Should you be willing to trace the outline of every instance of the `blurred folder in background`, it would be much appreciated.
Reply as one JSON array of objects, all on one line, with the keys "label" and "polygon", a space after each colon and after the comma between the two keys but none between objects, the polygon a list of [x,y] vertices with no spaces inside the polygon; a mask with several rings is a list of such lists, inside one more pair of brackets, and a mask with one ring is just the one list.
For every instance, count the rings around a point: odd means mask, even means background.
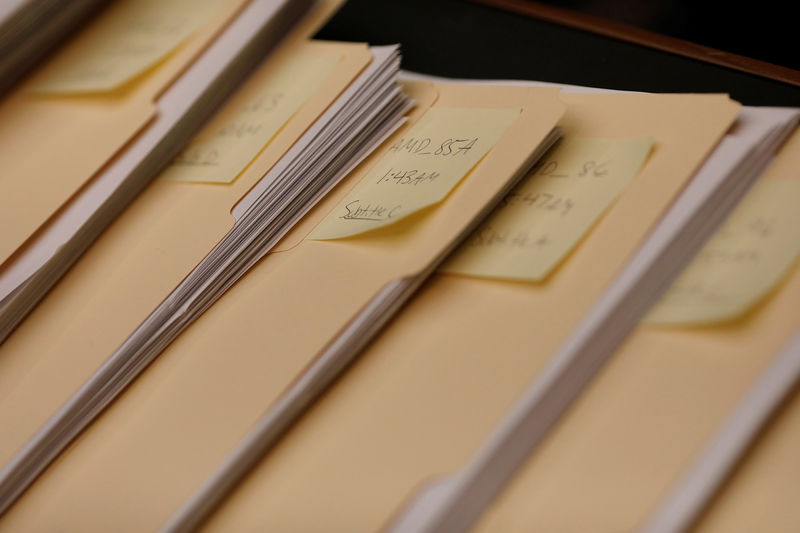
[{"label": "blurred folder in background", "polygon": [[0,224],[5,228],[0,239],[0,340],[4,340],[93,240],[177,153],[219,105],[292,26],[308,6],[305,0],[282,0],[175,2],[121,0],[112,4],[0,103],[0,156],[9,160],[1,182]]}]

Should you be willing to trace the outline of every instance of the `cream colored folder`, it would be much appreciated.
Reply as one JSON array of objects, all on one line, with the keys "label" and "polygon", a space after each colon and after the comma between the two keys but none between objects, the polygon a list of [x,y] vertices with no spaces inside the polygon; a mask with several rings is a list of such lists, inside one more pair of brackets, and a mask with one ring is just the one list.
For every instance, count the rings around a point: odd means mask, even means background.
[{"label": "cream colored folder", "polygon": [[7,0],[0,5],[0,95],[9,89],[55,47],[90,18],[98,8],[104,4],[101,0],[89,0],[50,2],[44,2],[33,0]]},{"label": "cream colored folder", "polygon": [[[637,95],[563,95],[568,111],[562,123],[566,135],[619,138],[653,136],[656,145],[645,166],[582,242],[543,284],[506,282],[438,275],[373,345],[362,359],[284,440],[208,523],[208,531],[375,531],[383,527],[422,483],[461,467],[605,289],[735,118],[739,107],[723,96]],[[40,506],[56,491],[52,489],[36,500]]]},{"label": "cream colored folder", "polygon": [[107,231],[15,333],[0,348],[0,426],[6,428],[0,447],[0,463],[4,464],[122,342],[125,338],[235,224],[231,211],[238,201],[277,161],[372,59],[367,45],[325,42],[290,43],[278,52],[242,88],[243,92],[268,80],[286,61],[298,56],[338,58],[335,68],[232,184],[217,184],[181,182],[158,178]]},{"label": "cream colored folder", "polygon": [[[43,65],[5,97],[0,104],[0,157],[5,163],[0,183],[0,225],[3,229],[0,239],[0,266],[95,174],[115,156],[136,134],[144,129],[156,113],[155,100],[214,38],[246,2],[242,0],[225,0],[207,9],[209,20],[154,66],[113,91],[78,94],[41,94],[37,88],[61,59],[59,53]],[[95,31],[103,21],[102,17],[79,32],[60,54],[69,54],[84,33]]]},{"label": "cream colored folder", "polygon": [[[800,529],[800,515],[797,504],[800,494],[800,462],[797,458],[797,444],[800,440],[800,397],[795,386],[794,395],[778,413],[776,418],[756,442],[751,450],[706,511],[700,518],[694,530],[700,533],[735,532],[740,531],[768,531],[778,533],[790,533]],[[800,292],[795,279],[794,302]]]},{"label": "cream colored folder", "polygon": [[[536,454],[528,462],[483,519],[476,531],[530,531],[534,525],[552,530],[605,532],[634,531],[644,524],[761,373],[800,326],[797,302],[800,297],[800,267],[796,266],[768,298],[736,321],[693,328],[641,326],[610,362]],[[798,463],[788,448],[793,415],[791,407],[766,438],[732,483],[696,530],[732,533],[758,531],[798,531],[800,516],[796,505],[800,492],[796,477]],[[795,169],[800,159],[800,133],[794,133],[761,180],[797,180]]]},{"label": "cream colored folder", "polygon": [[[562,115],[564,107],[554,89],[436,86],[429,84],[409,84],[405,90],[419,102],[409,126],[430,106],[455,108],[522,108],[521,113],[490,151],[442,202],[385,229],[342,240],[318,241],[304,238],[346,196],[383,154],[401,138],[406,127],[390,139],[310,213],[263,262],[238,283],[175,342],[139,380],[44,474],[0,522],[0,527],[16,528],[21,523],[35,530],[66,519],[73,528],[91,530],[113,523],[114,530],[149,531],[162,526],[179,505],[193,492],[281,392],[372,297],[391,281],[422,271],[466,227],[489,199],[505,188],[508,179],[525,164]],[[87,483],[81,501],[73,500],[70,510],[56,506],[49,513],[40,508],[35,519],[26,512],[30,505],[39,508],[38,494],[63,483],[65,473],[74,483]],[[131,495],[149,493],[156,487],[159,494],[149,496],[146,510]]]}]

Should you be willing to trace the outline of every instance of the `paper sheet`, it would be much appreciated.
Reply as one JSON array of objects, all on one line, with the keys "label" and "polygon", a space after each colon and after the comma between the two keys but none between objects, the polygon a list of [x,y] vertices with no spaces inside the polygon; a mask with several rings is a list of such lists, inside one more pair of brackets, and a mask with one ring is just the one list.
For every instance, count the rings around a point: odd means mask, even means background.
[{"label": "paper sheet", "polygon": [[785,276],[800,255],[800,210],[796,209],[800,196],[800,180],[761,179],[752,189],[726,222],[676,281],[647,317],[646,322],[653,324],[676,325],[702,325],[737,319],[766,297]]},{"label": "paper sheet", "polygon": [[651,138],[619,139],[602,139],[573,137],[565,139],[550,152],[534,170],[530,176],[507,197],[498,209],[440,269],[445,272],[476,276],[518,280],[541,281],[564,259],[635,176],[653,146]]},{"label": "paper sheet", "polygon": [[162,178],[176,181],[216,183],[232,183],[269,142],[280,129],[318,88],[331,72],[343,56],[334,54],[302,54],[290,58],[276,70],[265,71],[249,82],[198,135],[162,174]]},{"label": "paper sheet", "polygon": [[66,50],[45,67],[43,75],[33,86],[34,92],[62,94],[106,92],[116,88],[154,66],[176,48],[224,7],[226,1],[204,0],[121,0],[116,2],[82,33],[77,38]]},{"label": "paper sheet", "polygon": [[447,195],[493,146],[511,124],[519,117],[521,110],[517,108],[458,108],[434,107],[427,111],[415,126],[389,148],[379,163],[369,171],[365,177],[315,229],[308,238],[318,240],[336,239],[355,235],[392,224],[443,200]]}]

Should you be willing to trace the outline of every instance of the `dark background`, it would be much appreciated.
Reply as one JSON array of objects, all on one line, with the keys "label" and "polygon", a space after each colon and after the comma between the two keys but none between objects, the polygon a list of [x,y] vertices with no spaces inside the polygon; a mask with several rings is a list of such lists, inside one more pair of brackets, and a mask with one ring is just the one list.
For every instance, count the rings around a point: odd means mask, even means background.
[{"label": "dark background", "polygon": [[[367,42],[374,45],[402,43],[403,69],[441,76],[484,79],[523,79],[649,92],[725,92],[744,104],[759,105],[800,106],[800,87],[669,53],[517,14],[465,0],[349,0],[316,37],[320,39]],[[591,14],[615,17],[621,22],[643,25],[648,21],[651,28],[683,38],[703,37],[700,44],[792,67],[800,58],[800,44],[788,43],[797,33],[786,33],[796,22],[767,2],[764,10],[755,15],[739,10],[722,18],[725,9],[734,11],[733,4],[713,6],[699,2],[669,2],[675,10],[654,15],[651,9],[613,9],[596,2],[552,0],[556,4],[569,7],[580,7]],[[741,28],[742,20],[751,20],[748,28]],[[772,39],[762,38],[761,34],[774,34]],[[764,21],[777,20],[771,27]]]},{"label": "dark background", "polygon": [[797,40],[798,19],[791,9],[794,4],[786,1],[763,0],[747,5],[748,9],[741,8],[741,4],[731,2],[683,0],[537,0],[542,3],[572,10],[648,30],[698,44],[798,70],[800,70],[800,45]]}]

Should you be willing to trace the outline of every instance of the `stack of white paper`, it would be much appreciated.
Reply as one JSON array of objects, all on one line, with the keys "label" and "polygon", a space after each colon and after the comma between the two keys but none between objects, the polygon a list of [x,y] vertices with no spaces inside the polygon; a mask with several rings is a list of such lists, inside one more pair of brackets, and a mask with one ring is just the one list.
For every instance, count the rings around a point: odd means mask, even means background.
[{"label": "stack of white paper", "polygon": [[233,213],[237,221],[233,228],[64,406],[51,419],[0,473],[0,512],[9,506],[34,479],[67,445],[88,424],[176,337],[282,238],[302,216],[355,166],[403,122],[403,116],[413,105],[395,82],[400,62],[397,46],[373,48],[374,60],[236,207]]}]

